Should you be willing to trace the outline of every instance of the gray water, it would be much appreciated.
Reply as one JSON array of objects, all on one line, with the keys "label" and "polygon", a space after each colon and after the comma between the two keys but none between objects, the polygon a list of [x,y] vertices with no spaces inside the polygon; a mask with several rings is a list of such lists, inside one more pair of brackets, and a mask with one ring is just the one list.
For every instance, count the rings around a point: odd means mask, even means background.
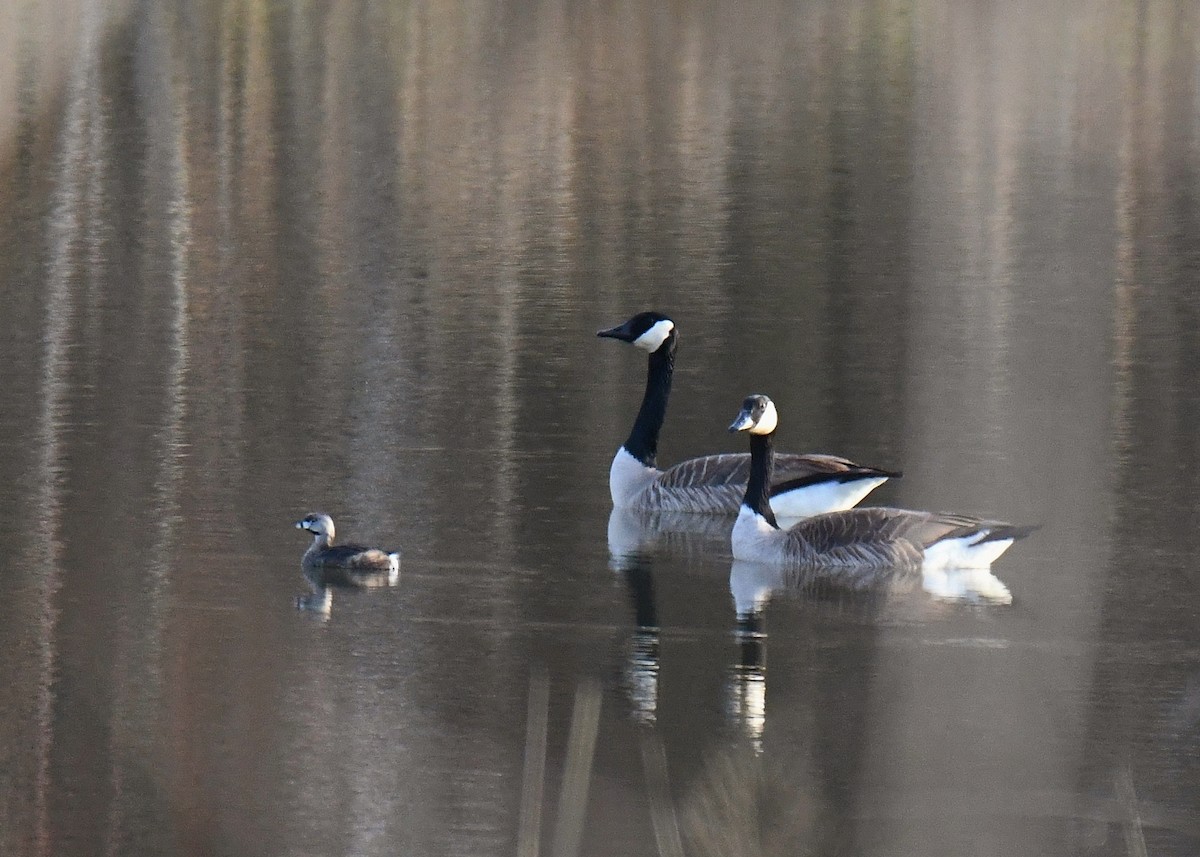
[{"label": "gray water", "polygon": [[[7,855],[484,855],[573,853],[588,855],[1193,855],[1200,851],[1200,532],[1200,10],[1193,2],[552,3],[8,2],[0,3],[0,321],[0,558],[0,853]],[[643,353],[593,334],[649,307],[672,312],[682,339],[660,461],[745,447],[724,431],[747,392],[767,392],[779,404],[781,449],[830,451],[906,473],[870,502],[971,512],[1043,526],[994,565],[1011,605],[897,585],[859,593],[788,587],[730,563],[727,520],[692,529],[635,527],[636,550],[609,538],[608,461],[629,430],[645,378]],[[290,524],[312,509],[331,512],[345,537],[404,548],[398,586],[333,592],[328,612],[296,610],[305,538]]]}]

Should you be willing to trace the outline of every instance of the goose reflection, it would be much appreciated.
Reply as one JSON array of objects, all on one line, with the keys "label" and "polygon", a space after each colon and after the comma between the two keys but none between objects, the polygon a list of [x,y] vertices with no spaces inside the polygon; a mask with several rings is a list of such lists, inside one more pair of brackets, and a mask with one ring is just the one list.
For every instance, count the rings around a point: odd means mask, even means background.
[{"label": "goose reflection", "polygon": [[765,620],[760,608],[744,613],[738,613],[735,637],[738,648],[738,656],[731,670],[728,694],[727,711],[733,722],[739,726],[755,754],[761,754],[766,720],[766,643]]},{"label": "goose reflection", "polygon": [[669,548],[674,555],[708,555],[714,547],[726,549],[733,520],[730,516],[666,512],[656,512],[614,508],[610,514],[608,522],[608,545],[610,556],[610,568],[620,572],[628,561],[649,556],[661,548]]},{"label": "goose reflection", "polygon": [[800,568],[734,559],[731,565],[729,584],[736,613],[735,638],[737,654],[729,671],[726,710],[731,722],[746,739],[754,754],[762,754],[766,721],[767,669],[767,635],[765,609],[775,593],[785,593],[813,598],[872,602],[886,598],[889,593],[916,589],[918,573],[864,576],[861,572],[848,573],[838,570],[818,573]]},{"label": "goose reflection", "polygon": [[608,523],[609,567],[622,576],[634,614],[634,628],[627,641],[620,682],[630,703],[632,720],[653,725],[657,717],[660,636],[653,571],[653,555],[660,546],[670,544],[687,552],[708,539],[723,541],[728,537],[729,521],[719,517],[612,509]]},{"label": "goose reflection", "polygon": [[1007,586],[988,569],[974,568],[925,569],[893,568],[865,571],[848,569],[807,569],[736,560],[731,565],[730,587],[738,618],[762,611],[774,593],[781,592],[817,597],[856,594],[876,599],[920,589],[935,600],[973,604],[1008,605],[1013,599]]},{"label": "goose reflection", "polygon": [[761,753],[766,720],[766,652],[767,638],[765,608],[776,593],[819,599],[847,599],[853,602],[880,605],[897,595],[923,592],[937,601],[1006,605],[1012,601],[1008,588],[987,569],[953,569],[930,572],[907,569],[893,569],[870,574],[842,569],[816,571],[767,563],[734,560],[731,565],[729,586],[736,613],[735,637],[739,651],[730,671],[727,707],[728,715],[748,740],[756,753]]},{"label": "goose reflection", "polygon": [[658,684],[660,668],[659,653],[660,643],[652,565],[647,557],[627,556],[625,566],[621,569],[634,611],[635,627],[626,644],[626,656],[623,666],[622,683],[631,705],[631,716],[635,721],[647,724],[655,722],[657,714]]},{"label": "goose reflection", "polygon": [[351,590],[365,590],[396,586],[399,576],[388,571],[364,569],[350,569],[331,567],[320,567],[302,566],[303,575],[312,589],[311,593],[302,594],[295,597],[295,605],[298,610],[307,611],[327,618],[332,611],[333,593],[334,589]]}]

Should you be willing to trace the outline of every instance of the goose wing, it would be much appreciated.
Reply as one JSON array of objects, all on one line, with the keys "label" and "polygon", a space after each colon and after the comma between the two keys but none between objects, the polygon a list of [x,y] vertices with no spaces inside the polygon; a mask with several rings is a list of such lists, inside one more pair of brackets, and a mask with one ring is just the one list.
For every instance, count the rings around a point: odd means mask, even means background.
[{"label": "goose wing", "polygon": [[779,454],[774,457],[771,491],[772,495],[823,482],[850,482],[867,478],[898,478],[902,473],[858,464],[848,459],[834,455],[810,453],[806,454]]},{"label": "goose wing", "polygon": [[897,538],[903,538],[913,541],[924,549],[944,540],[957,539],[967,539],[971,545],[1006,539],[1019,540],[1035,530],[1038,526],[1016,525],[1005,522],[955,513],[933,513],[883,508],[882,512],[890,513],[889,526],[893,527]]},{"label": "goose wing", "polygon": [[924,547],[966,523],[958,520],[940,521],[930,513],[878,507],[867,507],[822,514],[803,520],[788,531],[788,550],[799,560],[829,566],[878,567],[919,565],[922,559]]},{"label": "goose wing", "polygon": [[[850,481],[855,479],[873,477],[897,477],[899,473],[860,465],[839,456],[820,454],[777,454],[774,458],[774,467],[772,475],[772,494],[825,481]],[[706,488],[727,486],[743,488],[749,479],[750,456],[746,453],[727,453],[699,457],[683,461],[664,471],[658,482],[663,488]]]},{"label": "goose wing", "polygon": [[671,489],[690,488],[704,488],[728,486],[744,488],[749,478],[750,455],[743,453],[728,453],[704,456],[683,461],[665,470],[657,482],[660,486]]},{"label": "goose wing", "polygon": [[977,536],[979,542],[1023,537],[1033,529],[956,513],[936,513],[880,507],[866,507],[818,515],[801,521],[788,531],[790,550],[796,554],[834,565],[896,565],[919,564],[926,548],[940,541]]}]

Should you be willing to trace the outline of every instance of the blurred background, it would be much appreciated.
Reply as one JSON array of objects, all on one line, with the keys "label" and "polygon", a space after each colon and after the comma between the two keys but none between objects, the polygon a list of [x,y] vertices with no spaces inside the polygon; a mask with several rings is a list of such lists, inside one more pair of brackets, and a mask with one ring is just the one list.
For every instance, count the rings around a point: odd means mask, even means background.
[{"label": "blurred background", "polygon": [[[1200,592],[1195,521],[1200,464],[1200,8],[1191,2],[588,2],[43,2],[0,0],[0,576],[0,853],[7,855],[534,855],[1195,855],[1200,844]],[[781,409],[780,450],[833,452],[906,473],[867,502],[969,512],[1043,526],[995,564],[1013,603],[948,597],[909,580],[861,594],[802,588],[730,563],[727,520],[683,526],[609,520],[608,462],[630,428],[644,386],[645,354],[593,334],[652,307],[673,314],[681,342],[659,463],[745,446],[725,430],[746,393],[767,392]],[[306,538],[291,525],[308,511],[329,511],[344,538],[404,548],[397,587],[333,592],[327,613],[296,610]]]}]

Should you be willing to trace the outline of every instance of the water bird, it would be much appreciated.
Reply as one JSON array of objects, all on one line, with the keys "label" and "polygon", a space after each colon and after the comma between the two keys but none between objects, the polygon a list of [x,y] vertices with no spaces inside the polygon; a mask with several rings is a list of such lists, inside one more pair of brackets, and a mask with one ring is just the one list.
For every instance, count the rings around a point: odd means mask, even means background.
[{"label": "water bird", "polygon": [[779,421],[775,405],[765,394],[747,396],[729,431],[750,433],[750,475],[731,537],[733,558],[752,562],[785,564],[802,568],[851,570],[864,573],[919,570],[926,575],[953,569],[986,569],[1014,543],[1037,528],[953,513],[934,513],[882,507],[848,509],[809,517],[786,530],[780,528],[773,512],[769,489],[773,464],[773,438]]},{"label": "water bird", "polygon": [[334,522],[329,515],[322,513],[311,513],[295,523],[296,528],[309,531],[315,538],[303,556],[301,565],[306,569],[322,569],[327,571],[338,569],[354,572],[358,575],[366,573],[387,574],[389,583],[394,583],[400,568],[400,552],[396,550],[386,550],[351,544],[334,545],[335,531]]},{"label": "water bird", "polygon": [[[649,311],[638,313],[617,327],[598,331],[597,336],[618,339],[649,353],[645,393],[630,435],[617,452],[610,467],[609,484],[614,507],[648,511],[712,513],[736,513],[750,473],[750,456],[743,453],[710,455],[686,460],[662,471],[656,465],[658,441],[671,388],[678,334],[674,321],[661,312]],[[775,481],[770,498],[780,516],[801,517],[853,507],[887,479],[900,477],[901,473],[862,465],[838,456],[823,454],[782,454],[775,457]]]}]

